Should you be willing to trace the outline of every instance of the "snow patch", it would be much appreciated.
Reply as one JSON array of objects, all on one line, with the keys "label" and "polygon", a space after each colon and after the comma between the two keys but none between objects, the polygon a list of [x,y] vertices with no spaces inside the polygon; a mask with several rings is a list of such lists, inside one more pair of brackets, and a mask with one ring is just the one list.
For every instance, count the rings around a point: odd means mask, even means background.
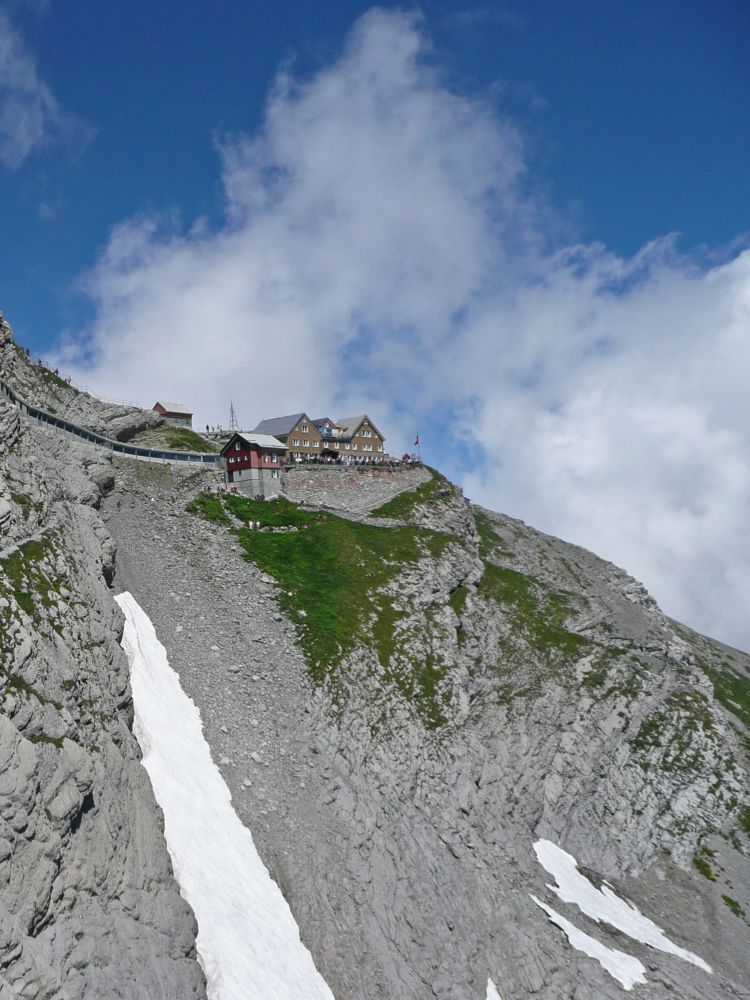
[{"label": "snow patch", "polygon": [[531,894],[531,899],[546,913],[552,922],[564,931],[571,946],[599,962],[600,965],[628,991],[632,989],[634,985],[646,982],[645,967],[637,958],[606,946],[594,938],[581,931],[565,918]]},{"label": "snow patch", "polygon": [[502,999],[492,979],[488,979],[486,996],[486,1000],[502,1000]]},{"label": "snow patch", "polygon": [[193,908],[198,924],[197,950],[207,978],[209,1000],[334,1000],[333,994],[316,969],[308,949],[301,943],[298,926],[287,904],[256,851],[250,832],[245,828],[232,807],[230,792],[213,762],[203,734],[199,710],[184,692],[148,617],[128,592],[115,598],[127,617],[122,643],[130,662],[135,716],[134,731],[143,752],[143,762],[164,815],[166,841],[182,895]]},{"label": "snow patch", "polygon": [[556,879],[557,885],[547,885],[563,902],[576,904],[582,912],[597,922],[602,921],[623,932],[633,939],[661,951],[675,955],[711,974],[712,969],[706,962],[693,953],[674,944],[655,923],[645,916],[632,904],[622,899],[605,883],[599,890],[578,870],[575,858],[548,840],[539,840],[533,845],[539,864]]}]

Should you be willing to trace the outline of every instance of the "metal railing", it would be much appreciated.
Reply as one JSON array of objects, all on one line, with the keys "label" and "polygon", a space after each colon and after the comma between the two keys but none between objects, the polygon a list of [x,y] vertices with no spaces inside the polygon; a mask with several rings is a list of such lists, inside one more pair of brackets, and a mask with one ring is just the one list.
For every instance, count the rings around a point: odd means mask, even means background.
[{"label": "metal railing", "polygon": [[162,449],[149,449],[112,440],[32,405],[21,398],[15,392],[4,380],[0,378],[0,391],[23,414],[76,436],[87,442],[125,456],[147,461],[182,462],[189,462],[217,466],[220,459],[220,454],[203,454]]}]

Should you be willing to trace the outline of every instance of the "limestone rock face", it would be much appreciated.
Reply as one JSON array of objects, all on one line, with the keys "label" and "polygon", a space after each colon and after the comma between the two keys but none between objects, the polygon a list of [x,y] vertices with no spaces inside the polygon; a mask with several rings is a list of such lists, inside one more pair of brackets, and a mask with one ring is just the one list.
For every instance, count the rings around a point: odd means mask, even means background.
[{"label": "limestone rock face", "polygon": [[46,434],[30,424],[19,424],[18,413],[0,396],[0,428],[4,429],[0,462],[0,982],[2,997],[51,998],[157,997],[179,999],[205,997],[204,977],[195,956],[195,922],[174,881],[163,837],[162,821],[131,730],[132,712],[127,663],[118,643],[122,622],[108,586],[114,571],[114,546],[95,508],[113,477],[109,458],[61,435]]},{"label": "limestone rock face", "polygon": [[67,382],[65,378],[43,365],[32,362],[23,349],[14,342],[10,327],[0,313],[0,376],[10,383],[19,396],[31,404],[111,439],[127,442],[140,432],[164,424],[163,417],[151,410],[144,410],[134,405],[107,403]]}]

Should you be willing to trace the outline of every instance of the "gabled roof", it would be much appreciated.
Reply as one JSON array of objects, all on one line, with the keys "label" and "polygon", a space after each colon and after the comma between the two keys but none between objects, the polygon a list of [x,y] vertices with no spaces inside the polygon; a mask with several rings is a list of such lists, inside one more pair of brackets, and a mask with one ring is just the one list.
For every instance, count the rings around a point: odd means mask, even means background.
[{"label": "gabled roof", "polygon": [[330,417],[325,416],[318,418],[313,418],[312,423],[319,427],[322,424],[326,423],[336,424]]},{"label": "gabled roof", "polygon": [[258,433],[271,435],[276,437],[281,436],[288,436],[299,421],[307,415],[303,412],[295,414],[267,419],[261,421],[253,430],[253,433]]},{"label": "gabled roof", "polygon": [[193,415],[192,411],[182,404],[157,400],[153,408],[160,406],[164,409],[167,414],[174,414],[178,415],[191,416]]},{"label": "gabled roof", "polygon": [[286,446],[275,437],[265,434],[238,432],[233,434],[229,441],[225,444],[220,453],[222,456],[227,453],[238,438],[244,443],[257,446],[262,449],[278,450],[286,452]]},{"label": "gabled roof", "polygon": [[341,438],[345,440],[351,439],[355,435],[362,423],[366,420],[372,428],[384,441],[385,439],[374,423],[366,413],[358,416],[340,418],[336,422],[337,426],[343,427],[344,432]]}]

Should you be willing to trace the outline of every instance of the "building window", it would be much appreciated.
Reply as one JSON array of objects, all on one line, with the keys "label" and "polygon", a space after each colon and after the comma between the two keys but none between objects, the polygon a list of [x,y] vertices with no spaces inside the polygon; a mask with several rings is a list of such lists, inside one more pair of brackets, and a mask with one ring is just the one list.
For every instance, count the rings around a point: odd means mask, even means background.
[{"label": "building window", "polygon": [[337,441],[338,442],[334,442],[334,448],[337,450],[341,449],[340,448],[340,443]]},{"label": "building window", "polygon": [[298,438],[294,438],[292,444],[293,442],[293,446],[300,446],[300,439]]},{"label": "building window", "polygon": [[271,460],[274,464],[278,462],[278,456],[276,452],[274,452],[273,454],[272,452]]},{"label": "building window", "polygon": [[351,448],[352,451],[357,451],[358,449],[358,447],[356,443],[352,443]]},{"label": "building window", "polygon": [[239,440],[237,441],[236,441],[234,446],[237,451],[241,450],[242,446],[241,442]]},{"label": "building window", "polygon": [[344,445],[345,450],[349,450],[350,449],[350,445],[347,441]]},{"label": "building window", "polygon": [[275,479],[275,478],[279,478],[279,470],[277,469],[272,469],[271,472],[271,477]]},{"label": "building window", "polygon": [[300,429],[302,433],[308,433],[309,428],[307,424],[303,424]]}]

